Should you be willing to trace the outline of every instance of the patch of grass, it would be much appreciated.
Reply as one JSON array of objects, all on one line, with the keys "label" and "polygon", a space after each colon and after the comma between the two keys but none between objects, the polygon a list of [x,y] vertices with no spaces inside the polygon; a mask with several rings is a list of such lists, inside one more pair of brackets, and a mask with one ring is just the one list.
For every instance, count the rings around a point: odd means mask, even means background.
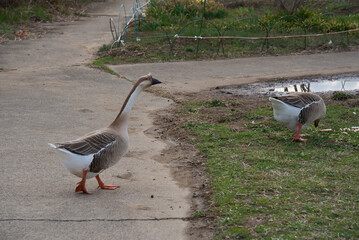
[{"label": "patch of grass", "polygon": [[192,217],[197,218],[204,217],[206,215],[204,210],[200,210],[196,212],[192,215],[194,216]]},{"label": "patch of grass", "polygon": [[195,52],[195,49],[193,47],[189,46],[190,47],[186,47],[185,51],[188,52]]},{"label": "patch of grass", "polygon": [[[188,0],[165,1],[157,0],[151,2],[145,18],[135,25],[130,26],[127,31],[125,42],[131,45],[137,45],[142,51],[142,55],[129,51],[125,55],[122,51],[120,55],[111,54],[115,58],[121,58],[123,62],[128,62],[186,60],[216,58],[227,58],[258,55],[286,54],[305,50],[310,51],[317,50],[334,51],[347,49],[358,44],[357,38],[358,33],[343,34],[317,37],[273,39],[266,41],[262,39],[258,40],[236,39],[213,39],[195,38],[195,36],[208,37],[226,36],[249,37],[265,37],[270,29],[269,36],[280,36],[325,33],[359,28],[359,14],[345,12],[348,8],[343,9],[346,15],[339,11],[334,14],[324,14],[324,5],[319,8],[309,5],[299,9],[291,15],[277,9],[271,5],[262,3],[255,6],[240,7],[226,10],[226,14],[205,14],[205,21],[201,22],[204,4],[199,2]],[[221,8],[215,1],[207,1],[206,10],[215,12]],[[175,38],[174,36],[193,37],[194,39]]]},{"label": "patch of grass", "polygon": [[96,60],[91,64],[89,65],[91,66],[100,68],[108,72],[113,75],[118,75],[118,73],[112,70],[104,64],[113,63],[111,64],[117,63],[120,61],[112,58],[107,57],[103,57]]},{"label": "patch of grass", "polygon": [[222,18],[227,15],[227,11],[223,5],[223,4],[213,0],[207,0],[205,12],[203,12],[204,5],[201,1],[189,0],[175,0],[171,1],[157,0],[152,0],[150,3],[146,12],[146,15],[148,19],[154,20],[163,26],[172,26],[175,24],[182,24],[187,21],[191,21],[199,19],[203,13],[206,18]]},{"label": "patch of grass", "polygon": [[325,7],[328,12],[340,13],[347,12],[351,12],[356,9],[359,9],[359,3],[354,1],[355,2],[332,2],[326,5],[326,7]]},{"label": "patch of grass", "polygon": [[[84,14],[78,11],[86,3],[97,1],[98,0],[79,0],[75,1],[69,0],[38,0],[34,1],[16,0],[11,1],[0,1],[0,35],[2,38],[13,39],[19,37],[23,38],[25,33],[29,33],[34,22],[48,22],[61,16],[62,21],[64,16],[74,15],[79,16],[83,16]],[[20,35],[15,33],[20,30]]]},{"label": "patch of grass", "polygon": [[98,55],[101,56],[110,51],[111,49],[111,45],[109,44],[103,44],[99,49],[97,52]]},{"label": "patch of grass", "polygon": [[0,8],[0,25],[5,25],[5,24],[9,25],[24,24],[28,22],[33,20],[36,21],[49,21],[52,19],[52,15],[50,14],[49,9],[48,9],[43,6],[38,4],[32,5],[24,5],[26,4],[15,7],[11,7],[6,9],[4,8]]},{"label": "patch of grass", "polygon": [[350,94],[343,92],[335,92],[332,97],[333,100],[345,100],[355,97],[351,94]]},{"label": "patch of grass", "polygon": [[209,107],[213,107],[224,106],[225,104],[224,102],[220,100],[215,99],[213,100],[212,100],[205,102],[205,105]]},{"label": "patch of grass", "polygon": [[[206,159],[205,165],[210,178],[213,194],[210,199],[211,207],[207,212],[215,216],[218,231],[216,239],[355,239],[359,237],[359,133],[352,131],[343,131],[343,129],[358,125],[359,106],[335,102],[327,107],[327,117],[322,121],[319,129],[309,125],[302,133],[310,134],[306,143],[294,143],[290,141],[294,133],[274,120],[271,107],[254,105],[245,109],[238,108],[237,112],[242,116],[236,120],[218,122],[218,120],[226,117],[239,102],[221,100],[221,104],[209,112],[208,101],[185,103],[196,111],[178,111],[182,118],[188,118],[189,122],[181,127],[191,135],[191,141]],[[333,132],[322,132],[321,129],[331,128]],[[244,126],[239,130],[235,127],[240,125]]]}]

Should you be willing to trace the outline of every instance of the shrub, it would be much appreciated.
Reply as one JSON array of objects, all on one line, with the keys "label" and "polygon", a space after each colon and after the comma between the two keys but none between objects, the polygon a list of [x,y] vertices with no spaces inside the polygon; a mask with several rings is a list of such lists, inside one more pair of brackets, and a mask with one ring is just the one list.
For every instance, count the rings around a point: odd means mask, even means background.
[{"label": "shrub", "polygon": [[288,29],[291,29],[299,27],[299,28],[309,30],[322,31],[326,29],[325,24],[325,22],[322,14],[318,12],[310,10],[311,9],[305,8],[300,8],[289,17],[284,17],[287,14],[284,12],[282,12],[276,15],[277,17],[278,18],[283,17],[281,21],[284,26]]},{"label": "shrub", "polygon": [[31,20],[40,21],[49,21],[52,19],[52,15],[50,14],[49,10],[38,4],[35,4],[27,6],[25,5],[15,7],[7,8],[9,9],[1,8],[0,9],[0,24],[17,24],[26,22]]},{"label": "shrub", "polygon": [[327,27],[327,31],[334,31],[332,32],[339,31],[343,31],[347,30],[354,29],[358,28],[359,26],[358,22],[356,22],[348,18],[347,18],[341,17],[343,18],[332,18],[328,20],[326,25]]}]

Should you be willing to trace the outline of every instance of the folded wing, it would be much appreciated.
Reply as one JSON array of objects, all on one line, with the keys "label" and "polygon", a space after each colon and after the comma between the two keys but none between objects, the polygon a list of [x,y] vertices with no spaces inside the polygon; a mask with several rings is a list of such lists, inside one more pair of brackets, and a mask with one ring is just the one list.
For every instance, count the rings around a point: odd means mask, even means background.
[{"label": "folded wing", "polygon": [[56,147],[60,149],[66,149],[66,150],[75,154],[82,155],[87,155],[94,154],[98,153],[107,146],[113,144],[119,136],[109,131],[97,131],[89,134],[81,138],[68,142],[56,144]]}]

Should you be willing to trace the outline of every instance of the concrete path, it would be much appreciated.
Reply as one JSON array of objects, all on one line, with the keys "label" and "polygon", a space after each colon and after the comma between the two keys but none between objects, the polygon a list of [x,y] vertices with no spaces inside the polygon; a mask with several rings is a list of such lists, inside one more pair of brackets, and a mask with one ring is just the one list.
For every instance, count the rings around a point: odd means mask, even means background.
[{"label": "concrete path", "polygon": [[[100,174],[105,183],[119,185],[120,189],[112,191],[98,190],[95,179],[87,180],[87,188],[93,195],[78,194],[74,192],[77,183],[80,179],[72,175],[62,166],[58,157],[46,143],[72,140],[93,130],[104,127],[114,119],[132,86],[131,82],[85,66],[93,57],[99,46],[112,40],[108,23],[109,15],[117,15],[121,1],[108,1],[105,3],[93,5],[90,16],[74,22],[48,24],[49,32],[41,39],[7,43],[0,46],[0,67],[7,69],[0,73],[0,193],[0,239],[62,239],[118,239],[131,240],[186,239],[186,229],[188,222],[182,220],[190,214],[189,190],[178,185],[172,178],[169,167],[162,163],[156,161],[167,145],[145,132],[155,132],[153,128],[151,114],[168,106],[171,102],[167,99],[156,97],[145,91],[139,96],[131,114],[129,130],[131,145],[128,153],[118,164]],[[134,78],[128,78],[134,80],[149,72],[139,70]],[[133,2],[127,3],[128,10]]]},{"label": "concrete path", "polygon": [[245,84],[260,81],[270,80],[276,78],[290,78],[317,75],[324,75],[359,72],[359,51],[354,52],[330,53],[307,55],[271,56],[265,57],[252,57],[227,60],[207,61],[196,61],[180,62],[160,63],[130,64],[111,66],[111,69],[132,79],[138,70],[149,71],[166,82],[161,87],[174,94],[177,92],[195,92],[220,86]]}]

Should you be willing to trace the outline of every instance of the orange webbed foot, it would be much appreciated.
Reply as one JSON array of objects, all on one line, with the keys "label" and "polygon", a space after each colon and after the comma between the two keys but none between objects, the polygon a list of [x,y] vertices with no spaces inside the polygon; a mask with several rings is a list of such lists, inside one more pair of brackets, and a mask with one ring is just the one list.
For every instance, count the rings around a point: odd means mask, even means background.
[{"label": "orange webbed foot", "polygon": [[121,186],[111,185],[104,185],[100,186],[99,184],[98,188],[109,190],[114,190],[120,187]]},{"label": "orange webbed foot", "polygon": [[304,139],[299,137],[300,138],[294,138],[293,137],[292,142],[306,142],[307,140],[308,139]]},{"label": "orange webbed foot", "polygon": [[304,139],[300,137],[305,135],[304,134],[300,134],[300,131],[302,127],[302,124],[298,124],[298,129],[294,136],[294,139],[293,137],[292,142],[306,142],[307,140],[308,139]]},{"label": "orange webbed foot", "polygon": [[92,192],[88,192],[84,185],[83,183],[82,185],[82,182],[77,183],[80,184],[76,187],[75,192],[82,192],[86,194],[90,194],[88,195],[92,194]]},{"label": "orange webbed foot", "polygon": [[96,177],[96,178],[98,182],[99,185],[98,188],[109,190],[114,190],[120,187],[121,186],[111,185],[105,185],[101,179],[100,178],[98,174]]},{"label": "orange webbed foot", "polygon": [[89,193],[85,187],[86,177],[88,170],[84,169],[83,172],[82,180],[78,183],[78,185],[75,190],[75,192],[82,192],[86,194],[92,194],[90,191]]}]

